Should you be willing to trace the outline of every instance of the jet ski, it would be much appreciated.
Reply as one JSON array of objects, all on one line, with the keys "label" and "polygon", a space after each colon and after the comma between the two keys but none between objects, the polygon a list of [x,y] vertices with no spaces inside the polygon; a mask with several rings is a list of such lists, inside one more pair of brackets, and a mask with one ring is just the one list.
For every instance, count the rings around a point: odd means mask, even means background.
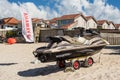
[{"label": "jet ski", "polygon": [[[57,61],[57,62],[60,68],[61,67],[65,67],[65,61],[67,60],[71,60],[73,65],[74,69],[78,69],[80,66],[80,64],[78,58],[85,58],[85,63],[83,64],[87,63],[87,66],[89,66],[93,64],[93,62],[94,62],[92,57],[91,56],[98,53],[99,52],[107,45],[108,45],[108,42],[101,37],[99,36],[94,36],[96,37],[90,36],[88,39],[88,35],[83,35],[85,36],[80,37],[82,36],[75,37],[65,36],[59,36],[47,37],[47,41],[50,43],[46,46],[37,48],[35,51],[33,51],[34,56],[43,63],[48,62],[50,62]],[[77,68],[76,66],[77,64]]]}]

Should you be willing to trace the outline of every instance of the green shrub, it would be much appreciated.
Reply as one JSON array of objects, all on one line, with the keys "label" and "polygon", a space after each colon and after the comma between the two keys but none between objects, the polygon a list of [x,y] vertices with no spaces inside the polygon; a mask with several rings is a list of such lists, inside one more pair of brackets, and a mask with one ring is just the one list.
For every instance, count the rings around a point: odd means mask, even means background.
[{"label": "green shrub", "polygon": [[6,36],[6,38],[15,37],[17,36],[17,31],[7,31]]}]

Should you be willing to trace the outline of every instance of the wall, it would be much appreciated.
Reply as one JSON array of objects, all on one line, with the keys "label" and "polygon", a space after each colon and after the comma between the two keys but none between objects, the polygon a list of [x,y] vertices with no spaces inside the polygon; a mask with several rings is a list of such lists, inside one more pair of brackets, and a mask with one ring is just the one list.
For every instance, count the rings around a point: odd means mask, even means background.
[{"label": "wall", "polygon": [[76,22],[77,20],[78,23],[76,27],[81,27],[86,28],[86,22],[82,16],[81,16],[77,18],[76,18],[74,22]]},{"label": "wall", "polygon": [[[118,30],[114,30],[106,29],[108,30],[104,29],[106,30],[101,30],[100,33],[102,34],[99,34],[111,44],[109,45],[120,45],[120,31]],[[67,30],[69,31],[64,31],[65,36],[66,35],[70,35],[69,36],[73,37],[81,32],[78,30],[69,30],[71,31]],[[96,31],[97,31],[97,30],[96,29]]]},{"label": "wall", "polygon": [[102,29],[109,29],[108,25],[109,26],[106,22],[102,25]]},{"label": "wall", "polygon": [[115,29],[115,26],[113,24],[109,24],[109,29]]},{"label": "wall", "polygon": [[42,42],[46,41],[46,38],[50,36],[59,36],[57,35],[63,36],[64,34],[63,30],[61,29],[51,29],[47,30],[40,30],[39,42],[38,40],[39,43],[41,41]]},{"label": "wall", "polygon": [[91,19],[87,21],[87,29],[91,29],[89,28],[93,29],[97,29],[97,23],[92,19]]},{"label": "wall", "polygon": [[111,44],[109,45],[120,45],[120,33],[101,33],[101,36],[105,39]]},{"label": "wall", "polygon": [[81,32],[78,30],[66,30],[65,32],[64,30],[64,35],[67,35],[73,37],[76,35],[77,35]]},{"label": "wall", "polygon": [[6,32],[8,31],[0,29],[0,35],[3,35],[1,36],[6,37]]}]

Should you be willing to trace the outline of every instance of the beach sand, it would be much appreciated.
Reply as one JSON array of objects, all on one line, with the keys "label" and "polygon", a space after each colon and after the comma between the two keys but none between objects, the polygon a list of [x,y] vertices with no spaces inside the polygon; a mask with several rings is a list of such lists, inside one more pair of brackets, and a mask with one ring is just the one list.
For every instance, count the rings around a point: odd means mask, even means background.
[{"label": "beach sand", "polygon": [[[15,44],[11,45],[5,44],[0,44],[0,80],[90,80],[120,80],[120,46],[109,46],[102,50],[101,52],[100,62],[96,60],[96,61],[92,66],[87,68],[83,67],[80,68],[80,69],[73,72],[64,72],[64,70],[62,69],[58,69],[57,65],[56,67],[56,62],[45,63],[37,62],[36,64],[32,63],[36,60],[32,53],[33,51],[34,50],[39,47],[42,46],[46,45],[46,43],[37,43],[33,44]],[[92,56],[96,59],[98,59],[98,56],[99,54]]]}]

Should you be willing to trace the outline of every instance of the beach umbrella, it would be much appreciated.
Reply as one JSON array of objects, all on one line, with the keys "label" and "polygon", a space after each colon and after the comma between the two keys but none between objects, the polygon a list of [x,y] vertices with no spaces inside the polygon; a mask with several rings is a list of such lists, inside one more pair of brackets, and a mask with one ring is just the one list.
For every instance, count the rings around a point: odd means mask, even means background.
[{"label": "beach umbrella", "polygon": [[16,43],[16,39],[14,38],[8,38],[7,42],[9,43],[7,44],[12,44]]}]

